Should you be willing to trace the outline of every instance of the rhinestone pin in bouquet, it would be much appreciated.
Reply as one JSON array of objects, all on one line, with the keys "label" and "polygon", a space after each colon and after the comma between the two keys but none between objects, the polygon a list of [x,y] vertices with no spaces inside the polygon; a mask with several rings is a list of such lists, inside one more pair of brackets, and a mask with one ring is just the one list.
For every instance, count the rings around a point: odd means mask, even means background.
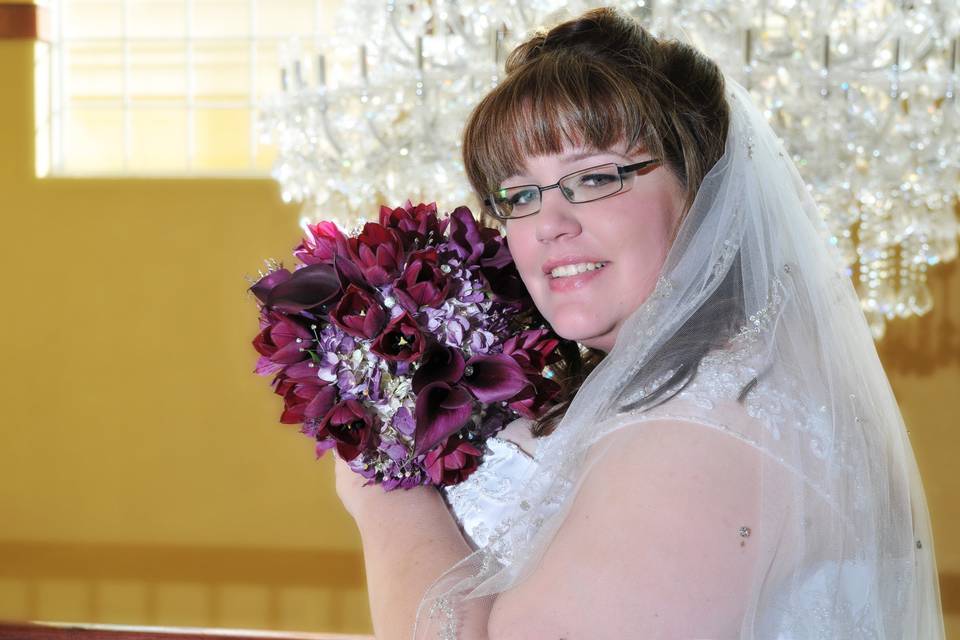
[{"label": "rhinestone pin in bouquet", "polygon": [[440,486],[459,484],[476,470],[483,456],[483,442],[519,416],[537,418],[555,402],[560,386],[550,378],[549,366],[557,361],[559,340],[535,310],[509,252],[506,239],[495,229],[480,227],[467,207],[458,207],[448,216],[438,217],[435,203],[414,206],[409,202],[398,208],[381,207],[378,223],[368,223],[349,236],[329,221],[308,225],[309,234],[293,251],[299,262],[291,273],[275,260],[267,260],[269,271],[249,288],[258,301],[260,330],[252,344],[260,355],[254,372],[273,376],[272,388],[285,401],[280,423],[301,425],[300,431],[314,439],[317,458],[333,447],[355,472],[389,490],[431,483]]}]

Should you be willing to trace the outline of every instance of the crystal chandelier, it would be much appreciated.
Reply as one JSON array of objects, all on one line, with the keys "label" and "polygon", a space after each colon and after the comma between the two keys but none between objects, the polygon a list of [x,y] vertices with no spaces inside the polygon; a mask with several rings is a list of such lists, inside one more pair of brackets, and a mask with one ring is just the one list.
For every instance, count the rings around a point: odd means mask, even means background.
[{"label": "crystal chandelier", "polygon": [[[933,305],[925,274],[929,266],[957,258],[957,200],[960,193],[960,108],[957,101],[960,22],[960,4],[955,0],[745,0],[637,0],[630,2],[391,0],[362,0],[345,3],[335,20],[339,30],[333,41],[309,53],[297,41],[290,42],[281,73],[283,91],[264,101],[259,118],[261,141],[279,147],[272,175],[279,181],[284,202],[304,202],[302,222],[335,218],[347,229],[386,204],[396,206],[407,199],[437,202],[443,211],[465,203],[477,209],[460,160],[460,131],[471,109],[501,78],[504,55],[535,28],[604,4],[613,4],[636,16],[652,33],[668,37],[682,33],[749,90],[794,159],[822,212],[822,231],[850,269],[875,338],[882,337],[887,319],[926,314]],[[328,78],[328,66],[340,76]]]}]

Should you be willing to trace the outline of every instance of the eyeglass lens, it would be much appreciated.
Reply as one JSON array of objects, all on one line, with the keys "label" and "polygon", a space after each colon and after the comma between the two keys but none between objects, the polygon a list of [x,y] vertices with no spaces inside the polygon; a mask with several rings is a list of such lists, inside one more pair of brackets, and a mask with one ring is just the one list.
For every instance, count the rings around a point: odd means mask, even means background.
[{"label": "eyeglass lens", "polygon": [[[559,186],[567,200],[573,203],[587,202],[611,195],[619,191],[623,185],[621,176],[615,163],[593,167],[567,176],[559,181]],[[541,190],[532,184],[501,189],[492,194],[492,200],[497,212],[503,217],[530,215],[539,211],[541,204]]]}]

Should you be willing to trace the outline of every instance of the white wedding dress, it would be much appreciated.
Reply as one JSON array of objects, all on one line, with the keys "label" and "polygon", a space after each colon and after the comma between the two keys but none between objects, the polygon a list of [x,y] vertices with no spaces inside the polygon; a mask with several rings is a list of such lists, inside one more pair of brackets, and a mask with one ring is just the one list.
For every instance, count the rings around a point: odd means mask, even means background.
[{"label": "white wedding dress", "polygon": [[[474,549],[489,546],[499,561],[505,564],[510,558],[509,538],[505,534],[524,510],[518,498],[521,489],[537,471],[537,460],[513,441],[500,437],[492,437],[485,444],[485,457],[479,468],[461,484],[442,489],[446,500],[466,539]],[[528,424],[529,420],[523,419],[523,424]]]},{"label": "white wedding dress", "polygon": [[[499,436],[491,438],[485,443],[485,457],[479,468],[461,484],[444,488],[442,492],[466,539],[474,549],[486,546],[503,565],[510,564],[514,542],[525,539],[530,532],[522,531],[523,512],[531,508],[519,499],[523,488],[538,473],[537,440],[529,435],[530,420],[520,419],[510,424]],[[818,631],[817,621],[839,602],[852,611],[860,610],[873,580],[873,566],[846,561],[841,570],[827,562],[806,570],[800,578],[802,588],[793,587],[794,600],[773,605],[765,613],[765,621],[758,627],[778,630],[767,637],[774,640],[827,638]],[[704,427],[719,429],[747,441],[752,440],[742,426],[733,431],[725,421],[725,408],[735,403],[742,389],[760,373],[754,366],[757,354],[749,334],[742,334],[729,349],[708,353],[691,383],[673,398],[650,412],[651,417],[668,417],[676,406],[682,404],[688,415],[692,405],[699,408]],[[789,392],[763,381],[759,381],[749,392],[742,407],[762,428],[775,432],[794,430],[809,434],[813,449],[821,440],[817,416],[804,415],[803,404],[795,400]],[[866,616],[846,631],[845,638],[856,639],[877,637]]]}]

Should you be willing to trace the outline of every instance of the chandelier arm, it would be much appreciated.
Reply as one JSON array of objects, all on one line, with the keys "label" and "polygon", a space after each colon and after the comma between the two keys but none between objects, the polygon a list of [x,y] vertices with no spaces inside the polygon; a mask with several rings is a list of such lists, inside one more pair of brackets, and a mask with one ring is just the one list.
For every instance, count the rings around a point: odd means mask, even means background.
[{"label": "chandelier arm", "polygon": [[[863,48],[875,50],[887,45],[891,43],[895,43],[899,35],[893,25],[888,24],[881,35],[874,41],[868,44]],[[885,64],[869,65],[858,67],[854,66],[853,69],[858,72],[865,73],[875,71],[885,71],[889,70],[889,63]]]},{"label": "chandelier arm", "polygon": [[940,48],[937,44],[936,39],[932,34],[926,33],[921,41],[921,47],[919,47],[919,51],[913,58],[911,62],[911,68],[918,67],[929,58],[931,54],[938,52]]},{"label": "chandelier arm", "polygon": [[386,150],[390,148],[390,147],[381,133],[377,128],[371,116],[365,112],[364,115],[364,119],[372,136],[381,147]]},{"label": "chandelier arm", "polygon": [[328,102],[325,95],[321,97],[320,120],[323,133],[328,142],[338,157],[343,157],[343,150],[332,130],[329,119],[328,110]]},{"label": "chandelier arm", "polygon": [[531,21],[525,12],[522,2],[517,2],[515,6],[516,11],[520,18],[524,31],[531,31]]},{"label": "chandelier arm", "polygon": [[[461,37],[471,50],[479,47],[469,30],[465,30],[458,20],[448,20],[448,23],[455,34]],[[463,17],[463,13],[457,13],[457,15],[462,21]],[[452,4],[455,6],[455,3],[447,3]]]},{"label": "chandelier arm", "polygon": [[[416,53],[413,45],[406,40],[396,20],[397,11],[395,7],[394,10],[389,11],[389,23],[392,30],[403,47],[410,55],[413,60],[414,66],[416,62],[415,57]],[[395,58],[395,61],[406,67],[407,61],[400,58]]]},{"label": "chandelier arm", "polygon": [[[367,109],[363,109],[363,118],[367,123],[367,127],[370,131],[370,134],[384,150],[390,150],[390,145],[387,141],[382,132],[379,130],[370,113]],[[361,95],[369,97],[367,93],[367,87],[363,85]]]},{"label": "chandelier arm", "polygon": [[[388,21],[392,30],[402,46],[411,56],[411,60],[401,57],[393,57],[394,62],[403,67],[409,69],[417,69],[417,55],[415,46],[408,42],[404,36],[400,27],[397,23],[397,8],[389,12],[390,16]],[[431,67],[447,69],[454,71],[463,70],[467,68],[464,63],[456,64],[446,63],[433,59],[430,63]],[[384,49],[381,45],[380,50]]]}]

